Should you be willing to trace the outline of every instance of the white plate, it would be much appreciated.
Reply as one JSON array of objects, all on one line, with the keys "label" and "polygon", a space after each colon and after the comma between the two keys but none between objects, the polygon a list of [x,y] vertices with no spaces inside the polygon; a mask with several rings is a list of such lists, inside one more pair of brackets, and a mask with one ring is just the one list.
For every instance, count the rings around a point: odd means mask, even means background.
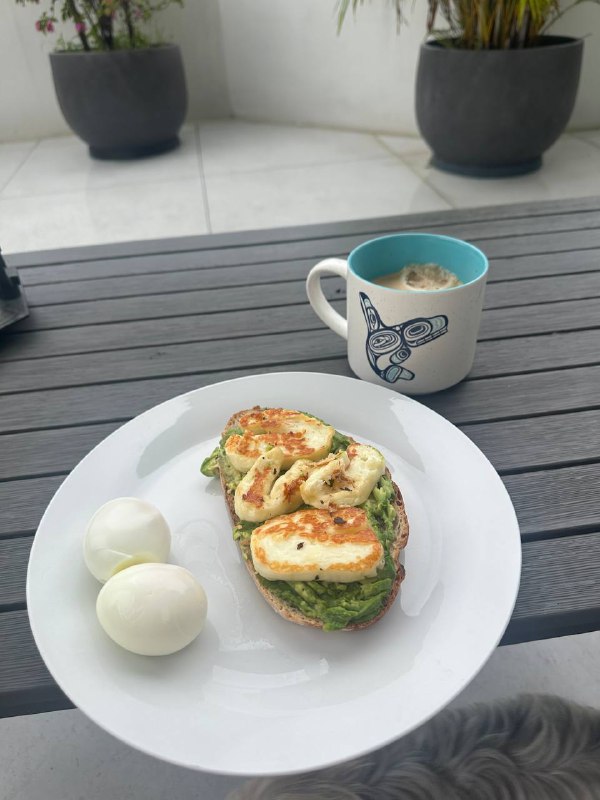
[{"label": "white plate", "polygon": [[[521,551],[518,525],[510,499],[495,470],[473,443],[449,422],[417,402],[392,391],[350,378],[310,373],[281,373],[254,376],[213,385],[175,398],[140,415],[104,440],[76,467],[57,492],[44,515],[33,544],[27,578],[29,616],[36,643],[57,684],[86,715],[119,739],[153,756],[188,767],[229,774],[256,775],[306,771],[342,761],[378,747],[410,731],[441,709],[472,679],[495,648],[509,620],[518,589]],[[406,578],[399,597],[384,619],[365,631],[328,633],[288,623],[273,612],[253,586],[234,543],[218,480],[205,479],[198,467],[215,445],[229,414],[256,404],[289,407],[309,411],[362,441],[374,443],[382,450],[405,499],[411,532],[405,556]],[[95,602],[100,586],[85,569],[81,541],[87,521],[102,503],[124,494],[153,501],[164,513],[173,531],[172,561],[189,568],[206,588],[209,604],[207,626],[198,639],[181,653],[161,658],[140,657],[122,650],[105,636],[95,617]]]}]

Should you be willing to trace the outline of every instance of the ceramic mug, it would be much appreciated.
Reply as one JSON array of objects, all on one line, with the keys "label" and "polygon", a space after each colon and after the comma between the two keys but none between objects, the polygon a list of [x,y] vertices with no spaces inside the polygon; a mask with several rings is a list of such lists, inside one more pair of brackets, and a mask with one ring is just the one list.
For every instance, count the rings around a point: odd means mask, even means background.
[{"label": "ceramic mug", "polygon": [[[471,244],[451,237],[424,233],[403,233],[370,240],[355,248],[346,260],[335,258],[325,259],[312,268],[307,278],[306,289],[311,306],[323,322],[348,341],[348,358],[351,369],[360,378],[408,394],[419,394],[443,390],[461,381],[471,369],[474,357],[488,268],[487,256]],[[414,263],[436,263],[454,273],[463,282],[460,286],[441,290],[419,291],[390,289],[373,283],[373,279],[399,270],[403,267]],[[322,293],[320,278],[331,273],[347,281],[347,319],[335,311]]]}]

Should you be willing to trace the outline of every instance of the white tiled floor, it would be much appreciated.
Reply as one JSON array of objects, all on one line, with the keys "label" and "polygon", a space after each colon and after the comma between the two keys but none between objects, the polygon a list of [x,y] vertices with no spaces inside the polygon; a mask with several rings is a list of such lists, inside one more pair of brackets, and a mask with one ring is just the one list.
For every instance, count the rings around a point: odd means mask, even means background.
[{"label": "white tiled floor", "polygon": [[[438,172],[428,166],[429,152],[420,139],[249,123],[230,120],[185,126],[178,151],[135,162],[101,162],[90,160],[85,147],[72,136],[27,143],[0,144],[0,244],[6,253],[46,248],[320,222],[449,208],[600,194],[600,131],[566,135],[547,153],[543,170],[530,176],[498,180],[467,179]],[[124,746],[86,720],[77,710],[0,721],[0,800],[172,800],[221,800],[238,781],[200,774],[157,762]],[[500,648],[455,704],[512,695],[520,691],[547,691],[600,707],[600,633]]]},{"label": "white tiled floor", "polygon": [[600,131],[564,135],[546,155],[543,169],[531,175],[504,179],[469,179],[442,173],[428,166],[429,150],[418,137],[380,136],[349,132],[224,120],[187,125],[182,132],[182,145],[177,151],[138,161],[104,162],[91,160],[84,145],[74,137],[61,137],[37,142],[0,144],[0,246],[7,252],[136,239],[155,238],[399,214],[448,208],[600,194]]}]

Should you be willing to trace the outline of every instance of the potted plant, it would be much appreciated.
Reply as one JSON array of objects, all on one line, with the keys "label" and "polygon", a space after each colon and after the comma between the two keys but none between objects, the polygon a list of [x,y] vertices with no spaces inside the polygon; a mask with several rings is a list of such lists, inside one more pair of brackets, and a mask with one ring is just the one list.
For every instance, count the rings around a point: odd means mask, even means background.
[{"label": "potted plant", "polygon": [[[185,117],[187,106],[187,94],[180,48],[172,44],[154,43],[147,32],[149,23],[155,13],[174,3],[182,5],[183,0],[50,0],[36,23],[36,29],[45,35],[56,33],[61,22],[73,31],[74,40],[66,41],[64,35],[59,37],[57,50],[50,55],[51,68],[58,101],[67,123],[76,134],[88,144],[92,157],[116,159],[138,157],[165,151],[179,145],[178,133]],[[23,5],[27,3],[39,4],[39,0],[16,0]]]},{"label": "potted plant", "polygon": [[[568,9],[586,0],[574,0],[568,8],[559,9],[559,0],[428,0],[427,39],[421,46],[416,83],[416,118],[421,134],[433,152],[432,165],[447,171],[478,176],[504,176],[528,173],[541,167],[543,153],[555,142],[566,127],[574,106],[579,80],[584,40],[547,34],[548,28]],[[365,0],[340,0],[338,20],[340,27],[350,6],[355,10]],[[399,23],[402,19],[402,0],[394,0]]]}]

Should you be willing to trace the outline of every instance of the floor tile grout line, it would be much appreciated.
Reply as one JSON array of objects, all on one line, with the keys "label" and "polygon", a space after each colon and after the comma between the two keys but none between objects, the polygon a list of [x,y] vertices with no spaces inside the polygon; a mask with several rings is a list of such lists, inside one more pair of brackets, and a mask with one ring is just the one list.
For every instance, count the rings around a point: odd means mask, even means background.
[{"label": "floor tile grout line", "polygon": [[[409,159],[399,156],[405,166],[424,184],[437,195],[453,209],[459,209],[462,207],[453,202],[451,198],[430,180],[429,176],[425,173],[421,174]],[[416,154],[406,154],[407,156]]]},{"label": "floor tile grout line", "polygon": [[8,178],[0,188],[0,200],[10,199],[3,195],[5,191],[24,165],[30,158],[33,153],[41,143],[42,139],[33,140],[33,144],[24,158],[15,168]]},{"label": "floor tile grout line", "polygon": [[[406,153],[399,153],[389,146],[383,139],[382,135],[378,134],[373,134],[374,137],[389,154],[403,161],[403,156],[409,156],[420,155],[425,152],[429,152],[429,149],[422,139],[415,137],[415,141],[422,144],[422,148],[404,152]],[[406,136],[405,137],[401,136],[397,138],[414,138]]]},{"label": "floor tile grout line", "polygon": [[597,142],[585,137],[585,133],[592,134],[598,134],[600,133],[597,129],[591,130],[593,131],[570,132],[571,136],[581,142],[583,142],[597,149],[600,149],[600,138]]},{"label": "floor tile grout line", "polygon": [[[451,208],[458,208],[447,195],[431,182],[426,175],[421,175],[413,165],[407,157],[413,156],[422,155],[423,151],[416,151],[409,153],[401,154],[397,153],[384,142],[377,135],[374,137],[380,141],[381,145],[405,167],[409,169],[411,173],[416,176],[420,183],[425,184],[434,194]],[[429,148],[426,149],[429,153]]]},{"label": "floor tile grout line", "polygon": [[204,215],[209,235],[213,230],[210,213],[210,206],[202,152],[202,145],[200,129],[200,123],[196,122],[194,126],[196,155],[200,174],[201,191],[202,193],[204,209]]},{"label": "floor tile grout line", "polygon": [[332,160],[316,161],[304,163],[289,163],[272,166],[265,166],[259,169],[234,169],[227,171],[211,173],[206,177],[213,178],[228,178],[242,176],[268,174],[297,169],[308,169],[341,166],[346,166],[350,164],[363,164],[371,162],[377,162],[388,161],[392,158],[400,160],[396,154],[391,155],[384,153],[376,155]]}]

